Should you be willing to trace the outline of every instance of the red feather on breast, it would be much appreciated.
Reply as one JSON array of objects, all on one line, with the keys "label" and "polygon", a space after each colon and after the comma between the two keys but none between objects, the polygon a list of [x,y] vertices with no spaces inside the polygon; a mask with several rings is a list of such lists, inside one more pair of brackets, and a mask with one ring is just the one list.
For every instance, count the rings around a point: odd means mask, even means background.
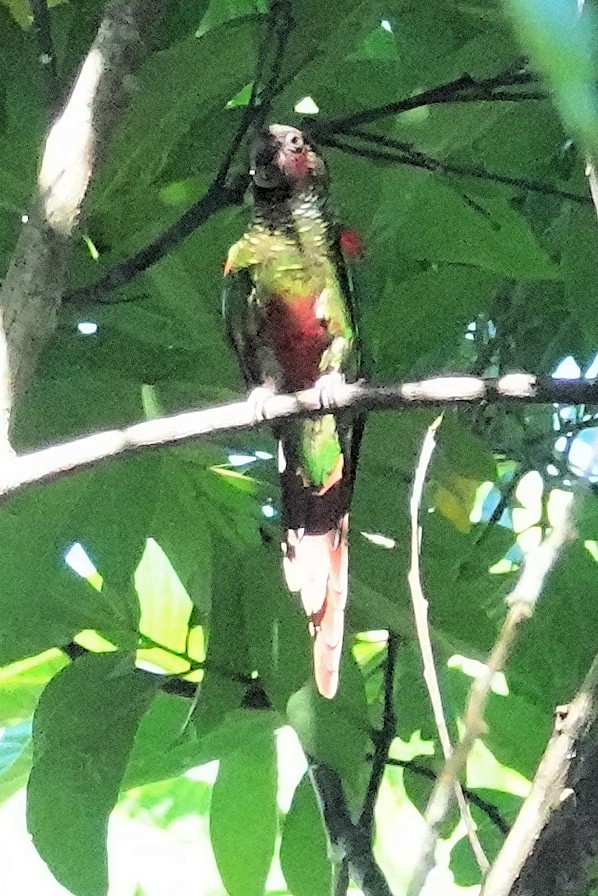
[{"label": "red feather on breast", "polygon": [[296,297],[287,300],[279,296],[271,296],[265,306],[265,336],[285,374],[288,389],[292,391],[312,387],[322,372],[319,367],[322,355],[331,342],[331,338],[322,319],[316,316],[315,311],[317,296]]}]

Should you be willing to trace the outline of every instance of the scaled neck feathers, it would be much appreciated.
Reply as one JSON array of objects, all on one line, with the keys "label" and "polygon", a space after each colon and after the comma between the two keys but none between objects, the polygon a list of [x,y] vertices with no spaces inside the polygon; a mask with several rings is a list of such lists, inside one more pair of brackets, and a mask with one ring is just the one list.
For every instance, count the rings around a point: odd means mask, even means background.
[{"label": "scaled neck feathers", "polygon": [[312,182],[293,189],[291,185],[268,189],[253,186],[253,225],[271,232],[291,236],[308,228],[319,232],[324,242],[330,246],[332,239],[332,217],[328,196],[323,186]]}]

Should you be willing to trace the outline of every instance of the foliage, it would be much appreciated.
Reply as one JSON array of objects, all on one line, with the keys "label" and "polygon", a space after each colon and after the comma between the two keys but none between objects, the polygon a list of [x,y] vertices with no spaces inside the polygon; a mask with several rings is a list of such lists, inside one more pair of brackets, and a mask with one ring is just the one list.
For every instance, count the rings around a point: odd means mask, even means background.
[{"label": "foliage", "polygon": [[[402,636],[395,677],[397,736],[391,754],[401,759],[432,753],[430,772],[442,759],[415,645],[406,576],[409,563],[408,496],[413,469],[431,413],[371,414],[365,434],[351,520],[351,593],[341,690],[333,704],[322,700],[311,685],[309,638],[299,609],[285,591],[279,565],[276,477],[272,436],[265,432],[142,454],[27,491],[0,506],[0,725],[0,800],[21,786],[30,767],[28,821],[36,846],[55,876],[77,896],[106,894],[106,825],[119,791],[152,783],[138,803],[166,826],[176,814],[161,815],[162,783],[178,776],[180,799],[206,813],[210,787],[182,790],[185,771],[212,760],[221,760],[212,795],[210,833],[222,881],[230,895],[264,893],[273,855],[278,852],[286,886],[297,896],[319,896],[331,887],[323,832],[306,779],[298,785],[285,818],[278,818],[275,729],[290,723],[307,751],[341,774],[352,809],[360,807],[369,777],[372,730],[381,720],[383,654],[380,642],[359,634],[389,628]],[[313,128],[325,148],[340,217],[364,236],[365,256],[355,272],[370,377],[382,382],[448,372],[551,374],[567,354],[587,371],[598,346],[596,222],[583,177],[585,151],[597,146],[593,9],[578,23],[575,2],[409,0],[297,0],[289,17],[270,118]],[[194,233],[113,295],[63,305],[60,327],[17,411],[15,434],[20,451],[159,413],[229,400],[242,390],[220,317],[220,279],[227,248],[243,231],[247,211],[236,205],[213,213]],[[162,233],[208,189],[244,117],[268,12],[260,0],[179,0],[151,35],[154,50],[141,72],[128,110],[94,183],[69,272],[71,291],[91,283]],[[515,487],[530,470],[539,470],[545,486],[524,526],[535,536],[549,524],[550,494],[575,480],[569,457],[579,432],[594,425],[592,408],[493,407],[446,412],[423,507],[423,576],[447,716],[456,733],[469,679],[447,663],[453,655],[482,659],[493,643],[520,555],[512,515],[526,495]],[[564,555],[507,670],[509,693],[490,698],[486,760],[471,761],[474,786],[510,820],[545,745],[554,706],[568,700],[590,664],[598,633],[595,591],[598,517],[589,501],[580,520],[581,537]],[[6,269],[32,192],[48,113],[34,35],[21,1],[0,6],[0,266]],[[102,13],[102,3],[50,5],[60,95],[66,96]],[[392,848],[393,814],[423,809],[429,788],[392,768],[380,793],[378,849],[383,869],[394,887],[403,887],[410,856],[398,862]],[[458,89],[394,115],[358,120],[368,111],[465,77],[492,83],[476,101]],[[453,849],[449,865],[460,885],[479,881],[466,840]],[[502,837],[477,806],[482,843],[492,858]],[[73,543],[81,544],[94,566],[79,575],[64,560]],[[302,120],[294,106],[311,96],[320,114]],[[512,78],[530,55],[529,83]],[[97,323],[95,336],[78,332],[82,320]],[[239,173],[247,166],[244,144],[235,157]]]}]

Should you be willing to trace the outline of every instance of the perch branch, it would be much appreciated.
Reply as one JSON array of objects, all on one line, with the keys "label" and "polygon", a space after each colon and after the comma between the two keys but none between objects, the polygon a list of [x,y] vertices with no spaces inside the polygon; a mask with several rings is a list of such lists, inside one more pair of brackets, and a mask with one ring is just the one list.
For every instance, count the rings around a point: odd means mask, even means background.
[{"label": "perch branch", "polygon": [[[329,409],[322,409],[319,390],[314,389],[288,395],[276,395],[266,401],[262,421],[256,422],[254,404],[250,401],[240,401],[209,409],[192,411],[150,420],[121,429],[104,431],[17,457],[5,457],[0,467],[0,496],[6,495],[32,483],[44,481],[77,469],[125,454],[227,432],[249,429],[261,424],[289,418],[330,413]],[[446,377],[389,386],[345,384],[335,390],[336,413],[348,408],[354,414],[369,410],[397,409],[418,406],[436,406],[487,401],[580,404],[598,404],[598,382],[585,380],[557,380],[513,373],[502,378]]]},{"label": "perch branch", "polygon": [[[408,583],[412,601],[416,630],[423,666],[424,679],[427,688],[439,738],[446,764],[450,761],[453,751],[443,707],[442,698],[438,681],[428,623],[428,602],[424,594],[421,579],[420,568],[421,534],[420,513],[427,473],[436,444],[436,432],[442,421],[441,414],[428,428],[422,444],[420,455],[416,466],[410,503],[411,543],[411,564],[408,574]],[[475,826],[462,790],[460,780],[455,776],[452,786],[474,855],[480,869],[483,874],[489,869],[489,864],[475,831]]]}]

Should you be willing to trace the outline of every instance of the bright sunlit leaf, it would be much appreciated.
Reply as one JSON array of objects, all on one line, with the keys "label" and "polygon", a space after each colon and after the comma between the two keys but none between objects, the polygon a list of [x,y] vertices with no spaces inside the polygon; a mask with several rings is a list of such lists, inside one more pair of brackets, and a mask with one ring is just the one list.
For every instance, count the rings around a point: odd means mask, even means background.
[{"label": "bright sunlit leaf", "polygon": [[140,626],[141,634],[152,639],[156,644],[180,653],[185,653],[186,649],[189,620],[193,604],[168,558],[158,543],[154,539],[148,538],[143,556],[135,573],[135,585],[139,598],[141,611]]}]

